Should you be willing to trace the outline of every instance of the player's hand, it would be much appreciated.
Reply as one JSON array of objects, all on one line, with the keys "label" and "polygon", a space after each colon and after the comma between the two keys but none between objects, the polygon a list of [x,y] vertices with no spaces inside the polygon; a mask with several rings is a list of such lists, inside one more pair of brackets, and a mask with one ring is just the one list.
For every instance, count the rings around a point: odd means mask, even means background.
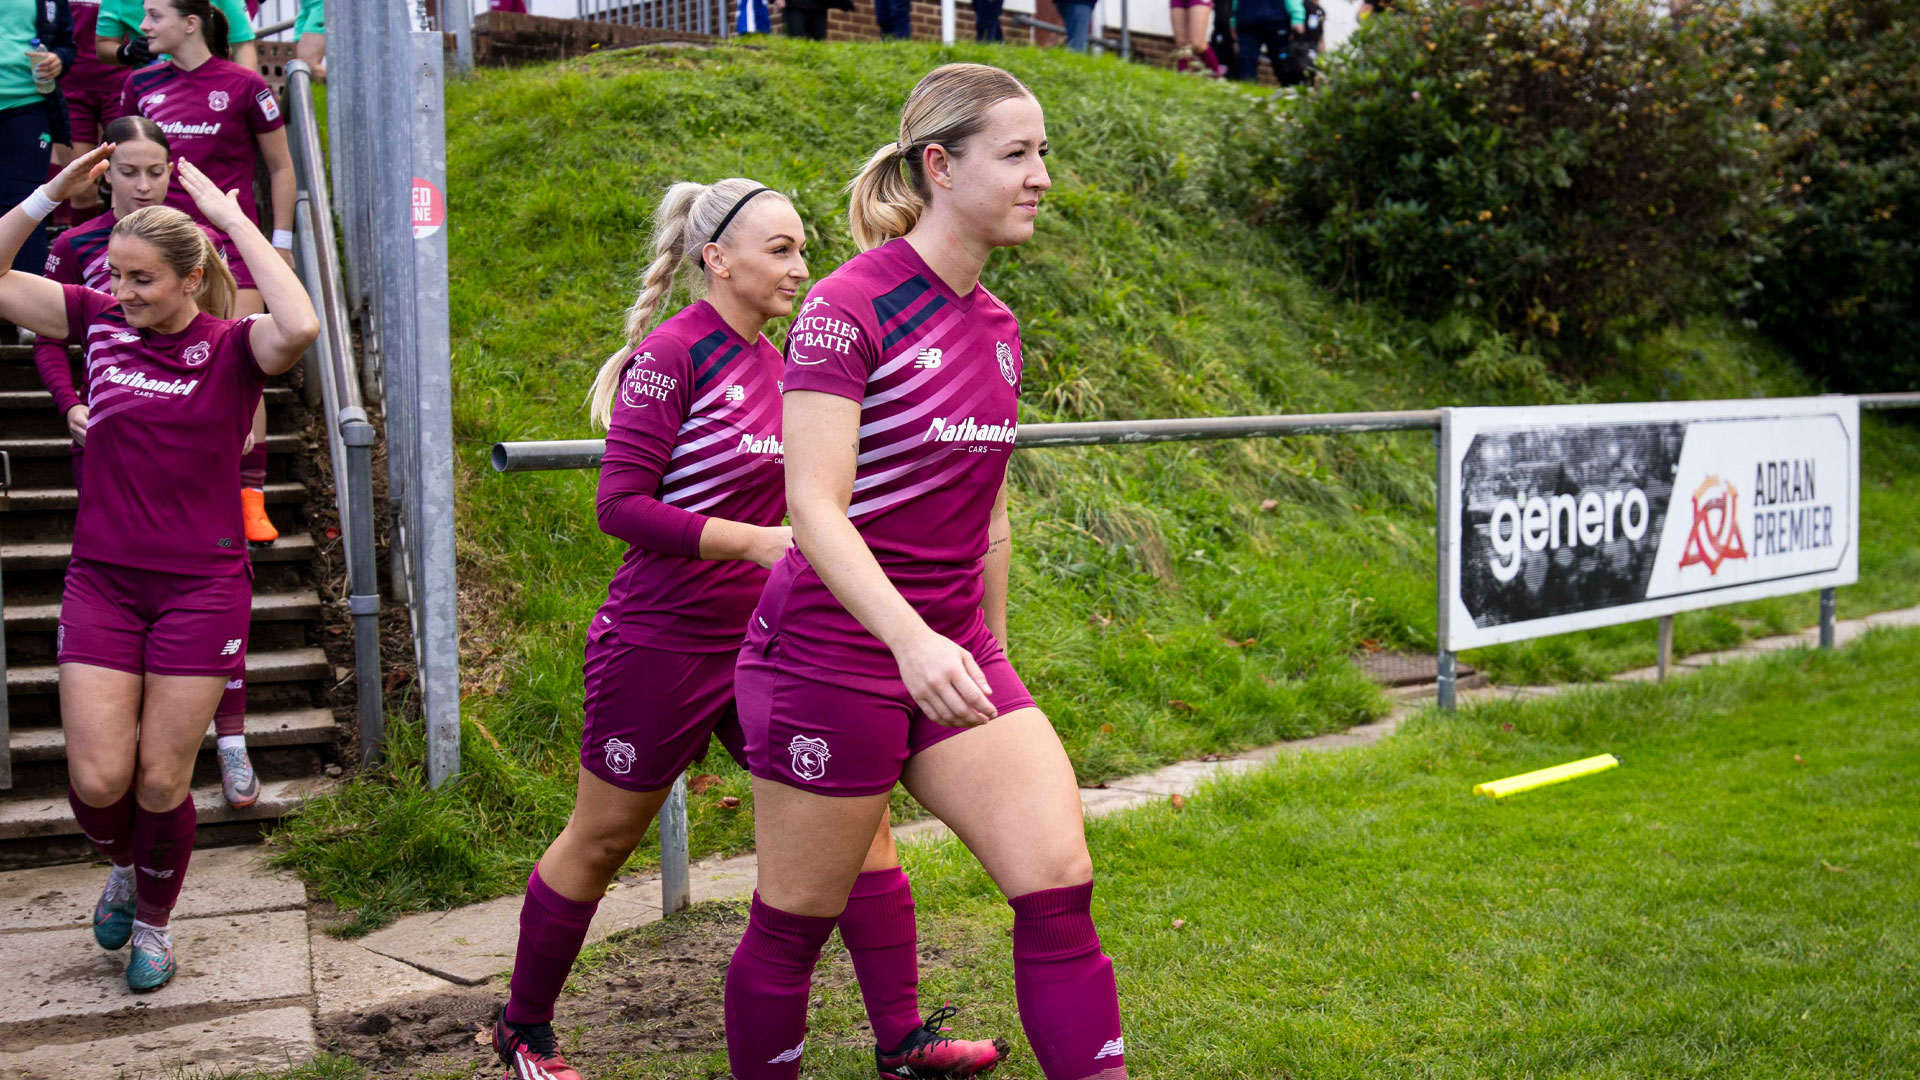
[{"label": "player's hand", "polygon": [[1291,27],[1291,33],[1297,39],[1303,38],[1305,33],[1305,28],[1303,24],[1299,23],[1294,23]]},{"label": "player's hand", "polygon": [[52,52],[28,50],[26,54],[31,60],[36,80],[43,81],[57,81],[62,72],[63,65],[58,55]]},{"label": "player's hand", "polygon": [[122,65],[130,67],[143,67],[153,62],[154,56],[150,49],[148,38],[134,34],[128,36],[117,49],[116,56]]},{"label": "player's hand", "polygon": [[76,158],[68,164],[46,185],[49,195],[59,201],[67,201],[80,194],[93,190],[110,165],[109,158],[117,144],[105,143]]},{"label": "player's hand", "polygon": [[788,526],[761,527],[748,556],[750,560],[765,569],[770,569],[785,555],[792,545],[792,529]]},{"label": "player's hand", "polygon": [[84,447],[86,440],[90,411],[89,407],[84,404],[78,404],[68,410],[66,414],[66,422],[71,438],[76,445]]},{"label": "player's hand", "polygon": [[287,265],[289,269],[295,270],[297,273],[298,268],[295,263],[294,254],[291,249],[275,247],[275,251]]},{"label": "player's hand", "polygon": [[237,191],[222,191],[192,162],[183,158],[176,160],[176,173],[181,183],[208,222],[231,237],[243,225],[257,229],[246,217],[238,202]]},{"label": "player's hand", "polygon": [[986,678],[972,655],[954,641],[928,629],[907,644],[894,650],[902,680],[920,709],[932,720],[946,726],[970,727],[985,724],[998,715],[989,698],[992,692]]}]

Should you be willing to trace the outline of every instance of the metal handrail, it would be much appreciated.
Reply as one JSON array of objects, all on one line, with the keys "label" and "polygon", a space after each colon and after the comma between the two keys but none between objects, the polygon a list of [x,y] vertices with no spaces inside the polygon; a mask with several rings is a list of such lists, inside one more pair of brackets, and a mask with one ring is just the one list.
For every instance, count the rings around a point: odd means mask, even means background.
[{"label": "metal handrail", "polygon": [[[13,785],[11,765],[11,733],[7,680],[7,667],[4,622],[4,585],[0,582],[0,790],[10,790]],[[0,510],[6,509],[12,482],[10,454],[0,450]]]},{"label": "metal handrail", "polygon": [[[1018,428],[1015,448],[1109,445],[1394,431],[1437,430],[1441,424],[1439,409],[1400,411],[1163,419],[1029,424]],[[492,446],[489,460],[496,471],[506,473],[599,467],[605,452],[605,439],[504,441]],[[1920,392],[1857,394],[1862,410],[1920,408]]]},{"label": "metal handrail", "polygon": [[361,762],[365,764],[377,758],[383,737],[384,713],[378,618],[380,610],[374,541],[371,449],[377,437],[364,408],[342,286],[326,172],[313,99],[311,71],[306,63],[295,59],[286,65],[290,142],[298,189],[295,218],[299,271],[319,311],[321,332],[315,346],[317,362],[308,367],[320,375],[340,530],[346,554],[348,605],[354,624],[355,665]]}]

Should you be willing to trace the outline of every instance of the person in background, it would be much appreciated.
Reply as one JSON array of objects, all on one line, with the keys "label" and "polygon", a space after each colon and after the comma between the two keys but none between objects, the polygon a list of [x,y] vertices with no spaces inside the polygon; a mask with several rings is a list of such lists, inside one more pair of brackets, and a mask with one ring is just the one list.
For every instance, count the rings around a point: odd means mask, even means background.
[{"label": "person in background", "polygon": [[1209,44],[1214,51],[1225,74],[1231,77],[1237,70],[1237,59],[1238,55],[1234,30],[1235,0],[1216,0],[1214,8]]},{"label": "person in background", "polygon": [[[47,179],[54,145],[71,143],[66,101],[57,82],[75,61],[73,16],[65,0],[5,0],[0,3],[0,207],[20,204]],[[34,228],[10,261],[13,268],[37,273],[46,260],[48,239],[44,229]],[[15,333],[10,325],[5,328],[9,341]]]},{"label": "person in background", "polygon": [[489,0],[489,10],[493,11],[523,14],[529,13],[524,0]]},{"label": "person in background", "polygon": [[308,65],[314,78],[324,82],[326,75],[325,0],[301,0],[294,29],[296,40],[296,56]]},{"label": "person in background", "polygon": [[1066,35],[1066,47],[1073,51],[1084,52],[1088,51],[1094,0],[1057,0],[1056,5],[1061,13]]},{"label": "person in background", "polygon": [[785,36],[819,41],[825,40],[828,26],[828,12],[835,9],[851,11],[853,7],[851,0],[773,0],[773,10],[782,16]]},{"label": "person in background", "polygon": [[[170,133],[174,158],[190,161],[214,177],[221,190],[237,192],[238,201],[251,220],[260,221],[252,181],[259,163],[266,164],[272,199],[272,247],[290,269],[295,180],[279,102],[258,72],[228,61],[224,13],[206,0],[149,0],[141,29],[154,48],[172,54],[169,59],[131,73],[124,88],[121,113],[148,117]],[[279,536],[265,509],[265,411],[260,406],[243,467],[241,496],[249,544],[272,544]],[[261,292],[242,288],[236,295],[233,318],[261,310]],[[204,222],[181,186],[168,190],[167,203]],[[260,270],[235,259],[234,275],[259,279]]]},{"label": "person in background", "polygon": [[911,12],[911,0],[874,0],[875,10],[875,18],[882,40],[892,39],[907,40],[912,39]]},{"label": "person in background", "polygon": [[736,33],[742,36],[771,33],[770,13],[767,0],[739,0],[735,27]]},{"label": "person in background", "polygon": [[1258,76],[1259,63],[1263,48],[1276,73],[1284,67],[1290,41],[1305,34],[1305,12],[1303,0],[1237,0],[1236,19],[1238,34],[1238,67],[1236,77],[1242,81],[1255,81]]},{"label": "person in background", "polygon": [[[107,211],[65,231],[53,240],[44,276],[58,284],[83,286],[106,294],[113,290],[107,249],[117,222],[147,206],[162,205],[170,186],[169,148],[166,136],[150,119],[134,116],[115,119],[105,127],[102,141],[115,144],[105,178],[112,197]],[[246,748],[244,733],[246,705],[244,652],[237,652],[226,689],[215,711],[216,749],[225,799],[237,809],[253,805],[261,788]],[[84,344],[84,338],[66,341],[42,338],[35,341],[35,365],[73,439],[73,470],[76,495],[86,497],[83,463],[91,406],[74,387],[68,355],[69,344]],[[231,240],[208,225],[202,226],[224,264],[245,266],[234,257]],[[249,277],[235,286],[254,290],[257,284]],[[225,319],[231,312],[224,309],[208,313]],[[90,395],[91,385],[80,389]]]},{"label": "person in background", "polygon": [[1208,40],[1213,14],[1212,0],[1169,0],[1172,29],[1176,47],[1172,55],[1178,71],[1196,70],[1217,78],[1225,75],[1226,71]]},{"label": "person in background", "polygon": [[[103,63],[139,68],[166,57],[154,53],[140,28],[145,16],[143,0],[101,0],[95,38],[96,54]],[[247,69],[258,71],[258,55],[252,23],[243,0],[210,0],[211,5],[227,19],[229,59]]]},{"label": "person in background", "polygon": [[972,0],[975,14],[975,36],[978,43],[1000,43],[1004,41],[1001,20],[1005,0]]},{"label": "person in background", "polygon": [[1282,86],[1296,86],[1311,83],[1317,76],[1317,61],[1324,34],[1326,11],[1316,0],[1303,0],[1305,11],[1305,32],[1293,35],[1284,64],[1276,64],[1276,77]]},{"label": "person in background", "polygon": [[[101,130],[117,116],[121,92],[127,72],[117,65],[100,62],[95,45],[95,31],[101,0],[72,0],[70,6],[73,19],[75,52],[73,62],[61,81],[72,137],[71,146],[54,146],[53,167],[58,170],[99,143]],[[100,213],[104,207],[97,188],[78,193],[56,213],[55,220],[66,225],[79,225]]]}]

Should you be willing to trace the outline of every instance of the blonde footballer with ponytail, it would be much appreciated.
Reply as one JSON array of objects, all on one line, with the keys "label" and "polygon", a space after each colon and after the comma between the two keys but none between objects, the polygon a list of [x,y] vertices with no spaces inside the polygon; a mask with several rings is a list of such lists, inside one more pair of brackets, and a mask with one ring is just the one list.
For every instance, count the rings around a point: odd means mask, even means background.
[{"label": "blonde footballer with ponytail", "polygon": [[[643,275],[641,289],[627,312],[624,344],[609,356],[599,369],[587,401],[592,424],[605,431],[610,425],[613,399],[631,352],[645,337],[673,292],[682,267],[697,262],[704,270],[697,284],[689,286],[696,296],[705,290],[705,248],[710,244],[727,247],[726,238],[714,239],[730,211],[737,211],[749,195],[766,189],[755,181],[743,178],[729,178],[707,185],[684,181],[670,186],[656,211],[652,243],[654,257]],[[786,196],[766,191],[784,201]]]}]

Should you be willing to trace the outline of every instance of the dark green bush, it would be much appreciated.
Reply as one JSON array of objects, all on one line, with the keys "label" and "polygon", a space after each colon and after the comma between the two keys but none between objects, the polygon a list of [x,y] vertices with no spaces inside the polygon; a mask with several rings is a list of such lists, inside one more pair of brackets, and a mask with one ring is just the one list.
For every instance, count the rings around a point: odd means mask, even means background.
[{"label": "dark green bush", "polygon": [[1542,4],[1429,0],[1368,21],[1349,45],[1326,59],[1324,83],[1313,92],[1277,98],[1253,127],[1243,181],[1253,192],[1252,212],[1294,239],[1305,261],[1346,292],[1385,299],[1425,319],[1463,310],[1575,368],[1637,329],[1699,307],[1723,308],[1745,281],[1765,200],[1764,136],[1734,100],[1739,89],[1730,78],[1734,17],[1715,11],[1684,21],[1664,19],[1639,0],[1575,0]]},{"label": "dark green bush", "polygon": [[1777,256],[1761,264],[1745,308],[1765,332],[1789,348],[1813,375],[1840,392],[1920,388],[1920,3],[1915,0],[1804,0],[1769,8],[1755,17],[1749,43],[1752,70],[1747,76],[1762,119],[1777,133],[1778,198],[1785,213],[1776,233]]}]

